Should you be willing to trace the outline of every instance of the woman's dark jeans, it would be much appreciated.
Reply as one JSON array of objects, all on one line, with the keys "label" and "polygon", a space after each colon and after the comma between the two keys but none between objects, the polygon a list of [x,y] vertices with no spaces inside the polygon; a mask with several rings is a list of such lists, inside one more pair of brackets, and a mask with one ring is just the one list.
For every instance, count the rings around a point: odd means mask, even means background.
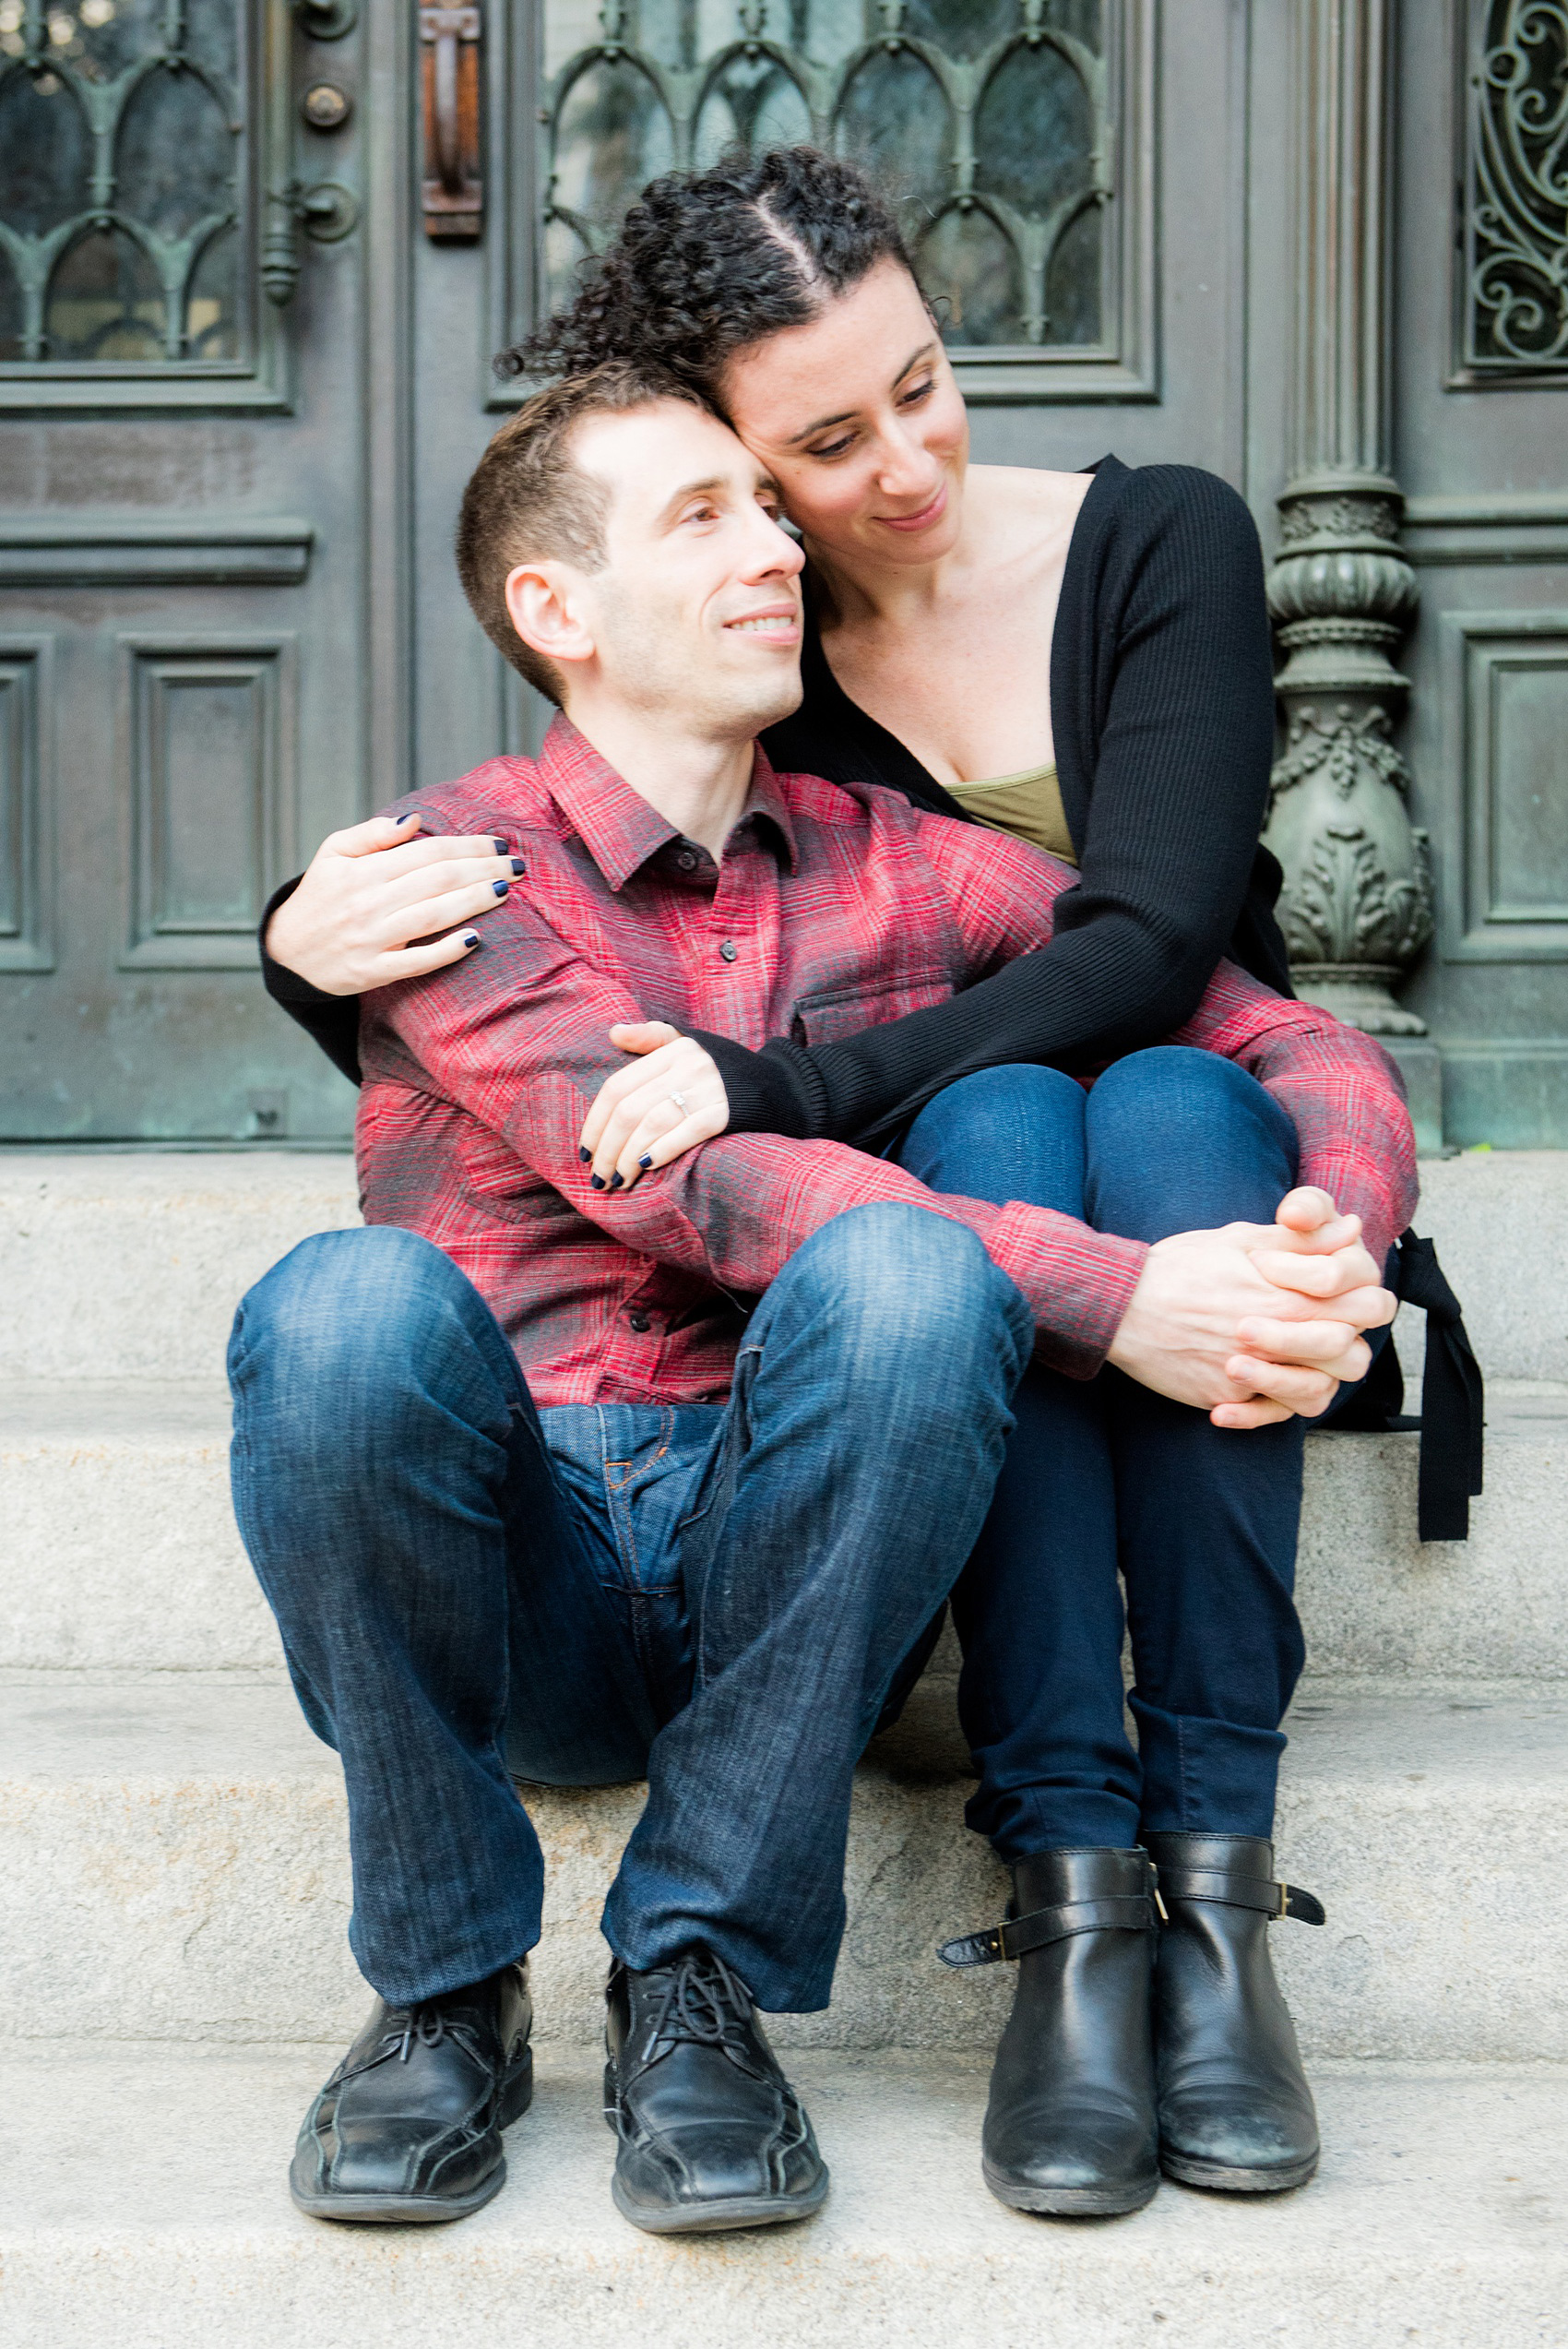
[{"label": "woman's dark jeans", "polygon": [[[1270,1836],[1283,1716],[1303,1663],[1303,1644],[1292,1596],[1302,1476],[1302,1421],[1231,1432],[1108,1368],[1087,1384],[1032,1367],[1014,1396],[1015,1426],[984,1532],[951,1601],[964,1656],[960,1717],[982,1776],[965,1815],[1007,1863],[1053,1846],[1131,1846],[1141,1831],[1179,1830]],[[1118,1061],[1088,1091],[1058,1071],[1028,1066],[1003,1067],[959,1081],[920,1113],[899,1153],[902,1165],[935,1189],[979,1198],[1029,1201],[1082,1218],[1097,1228],[1147,1241],[1241,1219],[1266,1223],[1297,1176],[1297,1140],[1289,1119],[1259,1083],[1228,1061],[1193,1049],[1161,1046]],[[1122,1670],[1123,1608],[1117,1570],[1125,1585],[1137,1751],[1125,1733]]]}]

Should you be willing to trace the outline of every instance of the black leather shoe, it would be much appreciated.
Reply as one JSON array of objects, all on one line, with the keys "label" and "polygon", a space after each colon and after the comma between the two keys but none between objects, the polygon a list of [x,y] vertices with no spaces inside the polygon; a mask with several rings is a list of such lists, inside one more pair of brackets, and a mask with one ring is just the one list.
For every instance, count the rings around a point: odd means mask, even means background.
[{"label": "black leather shoe", "polygon": [[951,1965],[1017,1959],[1019,1976],[1014,2009],[997,2050],[983,2134],[983,2176],[992,2193],[1012,2208],[1034,2213],[1085,2216],[1123,2214],[1146,2205],[1159,2185],[1149,1984],[1155,1934],[1154,1872],[1142,1851],[1108,1849],[1061,1849],[1032,1855],[1016,1866],[1009,1920],[998,1928],[946,1944],[939,1954]]},{"label": "black leather shoe", "polygon": [[1281,2192],[1307,2182],[1319,2164],[1319,2140],[1313,2099],[1303,2073],[1294,2028],[1272,1968],[1266,1933],[1270,1917],[1289,1916],[1322,1925],[1324,1912],[1312,1896],[1274,1880],[1272,1844],[1264,1839],[1154,1831],[1146,1837],[1167,1916],[1158,1935],[1155,1999],[1161,2165],[1170,2176],[1190,2185],[1239,2193]]},{"label": "black leather shoe", "polygon": [[532,2097],[531,2011],[526,1964],[519,1961],[479,1984],[406,2007],[390,2007],[379,1998],[365,2027],[315,2100],[301,2130],[291,2171],[291,2198],[301,2210],[320,2219],[403,2224],[447,2222],[469,2214],[491,2200],[505,2178],[501,2131],[527,2110]]},{"label": "black leather shoe", "polygon": [[642,2230],[659,2235],[721,2231],[799,2220],[820,2208],[830,2181],[803,2108],[777,2064],[745,1985],[716,1954],[700,1948],[662,1967],[636,1973],[616,1962],[608,1985],[605,2114],[619,2140],[612,2193],[621,2213]]}]

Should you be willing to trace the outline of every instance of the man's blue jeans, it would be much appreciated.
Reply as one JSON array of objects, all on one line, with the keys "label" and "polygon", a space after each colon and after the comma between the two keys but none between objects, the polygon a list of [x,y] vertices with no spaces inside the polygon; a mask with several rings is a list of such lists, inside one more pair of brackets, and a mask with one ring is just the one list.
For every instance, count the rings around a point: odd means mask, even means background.
[{"label": "man's blue jeans", "polygon": [[921,1207],[865,1206],[827,1224],[791,1258],[750,1318],[728,1406],[535,1409],[508,1343],[477,1291],[435,1246],[393,1226],[321,1234],[299,1246],[243,1300],[231,1345],[235,1508],[308,1720],[343,1757],[356,1897],[350,1940],[366,1977],[389,2000],[415,1999],[477,1980],[525,1952],[540,1936],[542,1857],[512,1777],[581,1785],[648,1777],[649,1796],[605,1906],[604,1932],[618,1956],[641,1970],[706,1942],[736,1969],[766,2009],[826,2006],[844,1918],[842,1881],[852,1771],[895,1676],[976,1545],[1012,1424],[1010,1401],[1034,1344],[1029,1309],[968,1229]]},{"label": "man's blue jeans", "polygon": [[[1109,1369],[1087,1384],[1032,1368],[1013,1398],[1016,1424],[983,1532],[952,1601],[964,1657],[959,1712],[982,1776],[966,1817],[1007,1862],[1051,1846],[1133,1844],[1142,1830],[1271,1835],[1283,1716],[1304,1658],[1292,1594],[1301,1499],[1303,1423],[1230,1432]],[[1297,1136],[1285,1112],[1248,1074],[1211,1054],[1163,1046],[1116,1062],[1088,1091],[1060,1072],[1034,1067],[1002,1067],[958,1082],[921,1112],[898,1153],[904,1166],[935,1189],[977,1198],[1029,1201],[1082,1218],[1097,1228],[1147,1241],[1241,1219],[1266,1223],[1297,1175]],[[1124,1734],[1121,1663],[1124,1618],[1117,1569],[1124,1580],[1138,1751]]]}]

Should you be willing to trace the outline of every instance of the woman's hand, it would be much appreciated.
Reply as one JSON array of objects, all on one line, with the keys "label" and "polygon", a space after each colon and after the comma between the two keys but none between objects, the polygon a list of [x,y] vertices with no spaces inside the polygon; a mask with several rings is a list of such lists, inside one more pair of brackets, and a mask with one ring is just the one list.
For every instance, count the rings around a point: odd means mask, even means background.
[{"label": "woman's hand", "polygon": [[634,1186],[642,1173],[666,1165],[687,1150],[725,1131],[730,1108],[721,1077],[706,1049],[665,1022],[643,1022],[611,1027],[610,1042],[637,1057],[602,1084],[581,1130],[579,1148],[584,1162],[591,1161],[594,1187],[615,1189]]},{"label": "woman's hand", "polygon": [[272,959],[330,996],[353,996],[397,980],[421,975],[462,959],[480,943],[477,933],[462,927],[500,902],[524,864],[496,837],[422,836],[417,811],[398,822],[381,817],[327,836],[293,893],[271,919],[266,945]]}]

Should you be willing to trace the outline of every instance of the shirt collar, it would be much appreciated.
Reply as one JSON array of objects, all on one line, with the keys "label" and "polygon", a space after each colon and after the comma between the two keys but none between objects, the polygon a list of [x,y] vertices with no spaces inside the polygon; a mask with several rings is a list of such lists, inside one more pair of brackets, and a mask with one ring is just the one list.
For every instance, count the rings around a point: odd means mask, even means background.
[{"label": "shirt collar", "polygon": [[[538,763],[541,779],[613,891],[618,892],[659,849],[680,837],[676,829],[636,792],[560,712],[550,726]],[[745,806],[735,829],[751,821],[760,833],[770,825],[790,870],[795,869],[798,849],[790,815],[767,757],[759,745],[754,747],[753,777]]]}]

